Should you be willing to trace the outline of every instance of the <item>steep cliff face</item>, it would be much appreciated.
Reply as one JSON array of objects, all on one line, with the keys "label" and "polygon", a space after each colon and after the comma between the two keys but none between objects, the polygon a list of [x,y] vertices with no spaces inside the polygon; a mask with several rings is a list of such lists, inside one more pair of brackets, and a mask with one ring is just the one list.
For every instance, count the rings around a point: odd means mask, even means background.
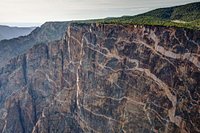
[{"label": "steep cliff face", "polygon": [[47,44],[42,44],[36,45],[25,54],[12,59],[6,66],[0,69],[0,131],[4,133],[11,132],[30,132],[34,133],[41,132],[80,132],[125,132],[130,133],[165,132],[196,133],[200,131],[199,121],[200,121],[199,101],[200,79],[200,31],[195,31],[164,27],[144,26],[135,26],[83,24],[84,25],[73,24],[67,28],[66,36],[61,40]]}]

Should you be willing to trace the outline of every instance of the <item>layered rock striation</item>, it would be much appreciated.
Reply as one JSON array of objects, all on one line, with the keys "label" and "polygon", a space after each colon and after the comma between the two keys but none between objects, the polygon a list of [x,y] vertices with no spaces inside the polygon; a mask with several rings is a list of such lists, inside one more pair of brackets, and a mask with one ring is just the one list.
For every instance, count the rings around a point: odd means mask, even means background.
[{"label": "layered rock striation", "polygon": [[21,133],[54,132],[61,133],[65,132],[78,133],[84,132],[99,133],[118,132],[125,133],[146,133],[151,132],[156,133],[160,132],[167,133],[196,133],[200,132],[200,109],[199,105],[200,75],[200,31],[154,26],[120,25],[76,24],[71,24],[67,29],[65,36],[62,40],[35,45],[27,52],[10,60],[9,63],[0,69],[0,132],[7,133],[17,132]]}]

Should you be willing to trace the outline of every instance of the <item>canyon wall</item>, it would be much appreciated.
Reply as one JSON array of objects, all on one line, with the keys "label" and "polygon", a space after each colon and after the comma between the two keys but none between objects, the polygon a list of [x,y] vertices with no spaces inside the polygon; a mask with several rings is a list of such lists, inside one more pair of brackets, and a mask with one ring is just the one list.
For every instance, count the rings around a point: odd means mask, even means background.
[{"label": "canyon wall", "polygon": [[200,31],[173,28],[169,27],[126,25],[78,24],[71,24],[67,29],[65,36],[62,40],[35,45],[26,53],[11,59],[8,64],[0,69],[0,132],[7,133],[37,133],[42,132],[65,133],[82,133],[80,132],[103,133],[115,132],[124,133],[147,133],[151,132],[156,133],[196,133],[200,132],[200,109],[199,105],[200,75]]}]

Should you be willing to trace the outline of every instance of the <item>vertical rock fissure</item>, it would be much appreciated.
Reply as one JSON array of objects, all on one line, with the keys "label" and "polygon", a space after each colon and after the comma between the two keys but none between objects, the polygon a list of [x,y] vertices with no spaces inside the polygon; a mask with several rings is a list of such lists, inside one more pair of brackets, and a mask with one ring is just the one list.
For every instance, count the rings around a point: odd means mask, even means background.
[{"label": "vertical rock fissure", "polygon": [[69,62],[71,62],[71,58],[70,53],[71,55],[70,51],[71,53],[70,48],[70,27],[69,25],[67,32],[67,37],[68,35],[67,41],[68,47],[67,45],[68,49],[68,52]]},{"label": "vertical rock fissure", "polygon": [[7,122],[8,122],[6,118],[5,122],[2,132],[3,133],[5,132],[7,126]]},{"label": "vertical rock fissure", "polygon": [[19,121],[21,125],[22,129],[22,133],[25,133],[25,127],[23,117],[22,111],[20,105],[20,101],[17,102],[17,106],[19,117]]},{"label": "vertical rock fissure", "polygon": [[76,77],[77,77],[76,82],[77,87],[76,94],[76,102],[78,109],[80,109],[79,100],[78,101],[79,95],[79,89],[80,91],[79,84],[79,68],[77,68]]},{"label": "vertical rock fissure", "polygon": [[61,68],[62,66],[61,70],[62,68],[62,72],[63,74],[64,64],[64,55],[62,49],[61,51],[61,66],[62,64]]},{"label": "vertical rock fissure", "polygon": [[61,50],[61,88],[65,87],[64,86],[64,75],[63,77],[64,73],[63,75],[64,71],[64,57],[63,50]]},{"label": "vertical rock fissure", "polygon": [[47,45],[46,44],[45,50],[47,58],[48,60],[49,58],[49,49]]},{"label": "vertical rock fissure", "polygon": [[80,56],[80,60],[78,65],[76,74],[77,80],[76,84],[77,82],[77,93],[76,91],[77,105],[78,109],[80,109],[79,100],[80,86],[79,79],[80,81],[79,73],[80,67],[81,69],[82,62],[83,48],[83,42],[84,40],[82,36],[81,47]]},{"label": "vertical rock fissure", "polygon": [[26,54],[24,54],[23,57],[22,68],[23,74],[25,85],[27,84],[27,65]]},{"label": "vertical rock fissure", "polygon": [[[33,124],[36,125],[37,122],[37,109],[36,109],[36,100],[34,96],[34,92],[33,92],[33,85],[32,85],[32,82],[30,84],[29,88],[28,88],[28,93],[29,93],[29,95],[31,96],[32,108],[33,108]],[[36,128],[38,128],[36,127]],[[37,129],[36,130],[37,130]]]}]

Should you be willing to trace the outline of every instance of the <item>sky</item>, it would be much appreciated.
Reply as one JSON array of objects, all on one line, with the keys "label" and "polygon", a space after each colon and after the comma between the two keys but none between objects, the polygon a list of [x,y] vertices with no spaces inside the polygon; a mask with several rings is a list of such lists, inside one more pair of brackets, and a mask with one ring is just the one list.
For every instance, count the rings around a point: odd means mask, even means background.
[{"label": "sky", "polygon": [[156,8],[167,7],[200,1],[198,0],[0,0],[0,24],[4,24],[12,26],[34,26],[39,25],[47,21],[58,21],[79,20],[110,17],[117,17],[125,15],[134,15],[146,12]]}]

